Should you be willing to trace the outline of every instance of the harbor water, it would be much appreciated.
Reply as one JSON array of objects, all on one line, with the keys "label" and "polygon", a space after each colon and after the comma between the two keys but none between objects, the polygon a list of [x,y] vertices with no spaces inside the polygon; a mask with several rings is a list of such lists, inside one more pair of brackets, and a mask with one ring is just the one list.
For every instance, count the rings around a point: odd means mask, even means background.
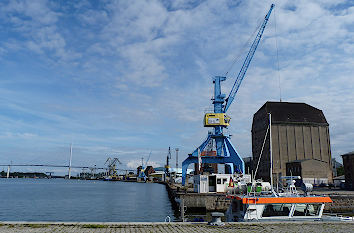
[{"label": "harbor water", "polygon": [[51,179],[0,179],[0,221],[50,221],[107,222],[160,222],[165,221],[166,216],[170,216],[172,221],[174,220],[173,211],[165,186],[160,184],[150,183],[114,182],[77,180]]}]

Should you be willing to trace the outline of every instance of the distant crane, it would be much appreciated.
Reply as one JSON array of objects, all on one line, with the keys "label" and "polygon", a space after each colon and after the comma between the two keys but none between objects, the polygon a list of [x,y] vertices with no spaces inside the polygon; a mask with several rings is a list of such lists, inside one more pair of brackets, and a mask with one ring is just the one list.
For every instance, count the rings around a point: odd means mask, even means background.
[{"label": "distant crane", "polygon": [[91,174],[91,178],[89,179],[96,179],[96,173],[97,169],[95,164],[93,168],[92,166],[90,169]]},{"label": "distant crane", "polygon": [[171,149],[169,146],[168,153],[166,159],[165,171],[166,177],[169,177],[170,175],[170,167],[169,162],[171,159]]},{"label": "distant crane", "polygon": [[178,173],[178,156],[179,148],[175,148],[176,154],[176,173]]},{"label": "distant crane", "polygon": [[[198,158],[199,150],[201,153],[202,163],[227,164],[228,166],[227,173],[234,173],[234,169],[240,173],[244,173],[245,169],[245,165],[243,160],[230,141],[230,135],[224,135],[223,129],[229,126],[230,118],[226,113],[232,103],[239,88],[244,78],[251,61],[257,48],[272,11],[274,4],[272,4],[253,42],[240,71],[227,98],[225,99],[226,95],[221,93],[221,82],[226,80],[227,78],[223,76],[216,76],[213,78],[214,88],[214,96],[213,100],[214,110],[212,113],[206,113],[204,117],[204,127],[213,127],[214,131],[208,133],[207,139],[191,154],[189,154],[188,158],[183,161],[182,166],[182,184],[185,184],[187,168],[192,163],[199,163]],[[211,144],[213,148],[208,148]],[[205,150],[207,147],[208,151]]]},{"label": "distant crane", "polygon": [[108,157],[108,158],[105,163],[106,165],[107,163],[108,169],[107,176],[111,178],[112,179],[116,179],[118,177],[117,170],[117,163],[122,164],[118,158],[114,158]]},{"label": "distant crane", "polygon": [[145,163],[145,164],[144,166],[143,157],[142,158],[142,165],[140,170],[139,173],[138,177],[145,180],[146,182],[147,175],[146,177],[145,170],[147,166],[147,164],[150,158],[152,151],[150,151],[150,152],[147,159]]}]

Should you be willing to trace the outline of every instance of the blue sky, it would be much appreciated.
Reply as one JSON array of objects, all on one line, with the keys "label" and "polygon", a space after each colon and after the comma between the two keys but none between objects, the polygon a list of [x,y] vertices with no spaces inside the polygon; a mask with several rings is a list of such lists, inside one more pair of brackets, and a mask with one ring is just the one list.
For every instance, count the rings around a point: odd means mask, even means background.
[{"label": "blue sky", "polygon": [[[211,107],[212,86],[211,78],[216,75],[223,75],[232,62],[244,49],[244,45],[264,17],[272,2],[252,0],[248,1],[191,1],[187,0],[169,1],[52,1],[38,0],[19,1],[13,0],[0,2],[0,159],[1,163],[45,163],[68,164],[69,146],[73,142],[73,165],[103,165],[108,155],[118,156],[125,167],[133,168],[152,150],[151,165],[164,165],[168,146],[180,148],[180,162],[206,138],[207,129],[202,127],[204,110]],[[279,101],[279,76],[281,85],[283,101],[305,102],[323,111],[330,125],[332,154],[336,159],[342,154],[353,150],[354,134],[354,78],[354,1],[334,0],[312,1],[294,1],[275,1],[276,6],[254,58],[229,113],[232,119],[229,131],[233,136],[232,140],[242,157],[251,156],[251,126],[253,114],[267,101]],[[231,72],[223,87],[224,93],[228,93],[241,64],[237,62]],[[277,71],[276,38],[278,46],[280,72]]]}]

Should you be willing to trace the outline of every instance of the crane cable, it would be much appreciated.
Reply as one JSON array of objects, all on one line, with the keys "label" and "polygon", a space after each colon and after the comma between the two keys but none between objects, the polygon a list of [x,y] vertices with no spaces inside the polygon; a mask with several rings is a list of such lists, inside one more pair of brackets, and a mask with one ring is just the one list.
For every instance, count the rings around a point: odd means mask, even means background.
[{"label": "crane cable", "polygon": [[255,33],[258,31],[261,26],[263,21],[261,17],[258,21],[257,26],[254,31],[250,36],[243,46],[239,53],[236,55],[233,61],[228,67],[224,75],[226,77],[230,71],[234,66],[236,62],[240,59],[242,55],[246,50],[251,42],[251,41],[254,37]]},{"label": "crane cable", "polygon": [[276,18],[276,10],[274,10],[274,26],[275,42],[276,51],[277,67],[278,84],[279,86],[279,94],[280,102],[282,102],[282,98],[281,85],[280,68],[279,61],[279,54],[277,33]]}]

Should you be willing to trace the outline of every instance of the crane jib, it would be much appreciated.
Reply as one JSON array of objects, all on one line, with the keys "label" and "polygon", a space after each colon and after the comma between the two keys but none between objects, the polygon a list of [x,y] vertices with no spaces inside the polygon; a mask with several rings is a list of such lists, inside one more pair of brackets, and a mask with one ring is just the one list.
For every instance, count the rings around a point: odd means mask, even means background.
[{"label": "crane jib", "polygon": [[223,111],[225,114],[233,101],[238,90],[243,80],[248,68],[251,61],[257,48],[264,31],[264,30],[269,19],[271,13],[274,6],[274,4],[272,4],[260,28],[254,41],[253,42],[251,47],[243,64],[241,69],[231,90],[229,95],[226,99],[225,107],[224,107]]}]

